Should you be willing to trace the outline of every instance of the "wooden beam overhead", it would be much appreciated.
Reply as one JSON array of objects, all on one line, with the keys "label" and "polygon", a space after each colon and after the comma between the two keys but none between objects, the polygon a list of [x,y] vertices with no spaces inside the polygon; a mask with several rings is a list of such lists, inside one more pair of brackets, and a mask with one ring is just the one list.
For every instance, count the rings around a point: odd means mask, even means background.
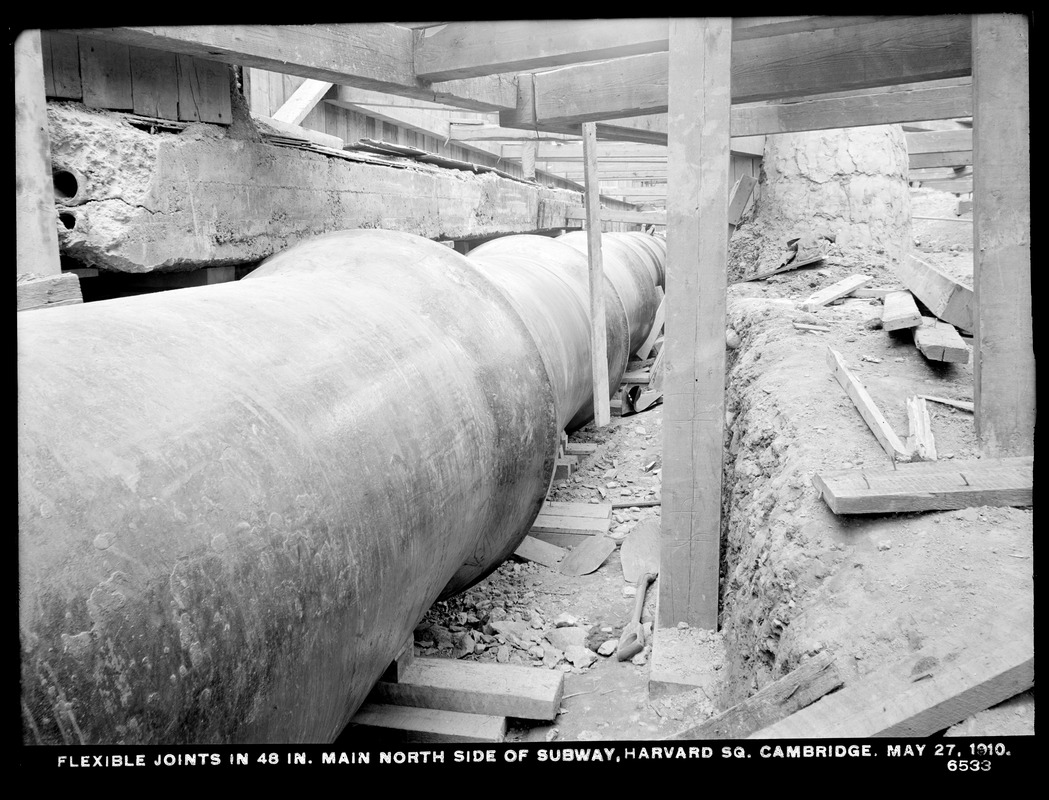
[{"label": "wooden beam overhead", "polygon": [[523,129],[504,128],[498,125],[483,123],[451,122],[448,136],[454,141],[572,141],[577,139],[571,135]]},{"label": "wooden beam overhead", "polygon": [[971,150],[964,151],[917,154],[910,154],[909,159],[909,165],[912,170],[947,167],[962,167],[971,165],[973,161],[973,154]]},{"label": "wooden beam overhead", "polygon": [[[967,15],[900,18],[739,41],[733,50],[732,103],[790,99],[825,93],[953,78],[971,74],[971,29]],[[559,125],[660,113],[667,111],[667,53],[653,53],[535,73],[533,98],[513,111],[501,112],[501,124],[508,126],[546,124]]]},{"label": "wooden beam overhead", "polygon": [[495,111],[517,107],[516,83],[513,76],[496,75],[473,79],[431,83],[417,78],[413,64],[414,33],[411,29],[384,23],[376,24],[199,26],[132,27],[81,29],[69,32],[137,46],[201,57],[226,63],[260,68],[308,78],[485,111]]},{"label": "wooden beam overhead", "polygon": [[308,79],[300,85],[277,111],[272,115],[274,119],[294,125],[298,125],[323,98],[334,85],[330,82]]},{"label": "wooden beam overhead", "polygon": [[973,130],[961,129],[957,130],[905,133],[909,155],[950,152],[972,150],[973,142]]},{"label": "wooden beam overhead", "polygon": [[423,30],[416,34],[415,71],[423,80],[442,81],[511,72],[523,72],[571,64],[663,51],[667,50],[668,20],[664,19],[648,19],[466,22],[450,24],[438,29]]}]

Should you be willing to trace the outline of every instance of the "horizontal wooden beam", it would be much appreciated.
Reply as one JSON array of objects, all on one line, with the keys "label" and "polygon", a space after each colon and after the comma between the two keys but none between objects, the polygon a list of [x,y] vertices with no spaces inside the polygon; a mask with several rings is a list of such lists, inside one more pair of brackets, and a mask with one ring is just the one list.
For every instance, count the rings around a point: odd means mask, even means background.
[{"label": "horizontal wooden beam", "polygon": [[[971,75],[971,30],[967,15],[949,15],[894,19],[739,41],[732,47],[732,99],[735,104],[777,99],[789,99],[825,93],[936,80]],[[501,112],[501,125],[510,126],[545,124],[559,125],[667,112],[667,53],[656,53],[568,67],[534,74],[532,98],[512,111]]]},{"label": "horizontal wooden beam", "polygon": [[412,30],[389,24],[376,24],[194,26],[134,27],[79,29],[71,32],[142,47],[202,57],[227,63],[260,68],[340,84],[444,103],[470,109],[493,111],[515,108],[517,104],[516,82],[513,76],[495,75],[481,78],[431,83],[417,78],[413,63],[414,34]]},{"label": "horizontal wooden beam", "polygon": [[508,72],[523,72],[575,63],[615,58],[668,50],[668,19],[649,19],[470,22],[453,23],[438,29],[424,30],[416,33],[415,70],[421,78],[434,81],[458,79]]},{"label": "horizontal wooden beam", "polygon": [[905,133],[909,155],[950,152],[972,150],[973,134],[971,129],[961,129],[957,130],[937,131]]},{"label": "horizontal wooden beam", "polygon": [[[601,209],[601,220],[607,222],[621,222],[662,225],[666,225],[666,214],[662,212],[649,212],[608,209]],[[582,220],[586,219],[585,207],[581,206],[573,206],[566,210],[566,219],[575,220]]]},{"label": "horizontal wooden beam", "polygon": [[449,138],[454,141],[571,141],[575,138],[567,134],[521,129],[505,128],[498,125],[484,123],[452,122],[449,128]]},{"label": "horizontal wooden beam", "polygon": [[973,153],[971,149],[963,151],[934,153],[925,153],[909,154],[909,165],[912,170],[946,167],[959,167],[973,165]]}]

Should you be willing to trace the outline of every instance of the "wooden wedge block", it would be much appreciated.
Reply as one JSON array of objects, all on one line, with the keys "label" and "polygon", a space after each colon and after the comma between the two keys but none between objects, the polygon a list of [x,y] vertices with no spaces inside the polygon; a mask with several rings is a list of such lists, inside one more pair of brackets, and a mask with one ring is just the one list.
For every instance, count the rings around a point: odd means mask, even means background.
[{"label": "wooden wedge block", "polygon": [[807,312],[811,312],[833,301],[846,296],[872,280],[871,276],[859,275],[854,275],[846,278],[816,292],[801,304],[800,308]]},{"label": "wooden wedge block", "polygon": [[473,714],[540,720],[555,720],[563,693],[564,673],[521,666],[439,658],[417,658],[397,683],[379,681],[368,698],[369,703],[419,707]]},{"label": "wooden wedge block", "polygon": [[802,664],[785,676],[767,685],[747,699],[699,725],[676,735],[672,739],[734,739],[743,738],[788,717],[842,686],[844,682],[831,654],[825,651]]},{"label": "wooden wedge block", "polygon": [[967,364],[970,356],[969,349],[958,333],[954,326],[929,317],[921,317],[921,326],[914,329],[914,342],[919,351],[929,360]]},{"label": "wooden wedge block", "polygon": [[863,386],[847,368],[838,352],[828,347],[828,362],[836,379],[853,401],[857,409],[885,451],[893,461],[911,461],[912,454],[891,428],[869,394]]},{"label": "wooden wedge block", "polygon": [[922,322],[922,318],[912,295],[909,291],[899,291],[885,295],[882,317],[882,329],[888,331],[918,327]]},{"label": "wooden wedge block", "polygon": [[929,310],[936,317],[967,332],[973,332],[975,319],[974,312],[974,295],[972,290],[918,257],[909,253],[896,268],[898,276],[907,287]]},{"label": "wooden wedge block", "polygon": [[749,738],[772,739],[899,737],[927,737],[1030,688],[1034,682],[1034,625],[1027,629],[996,632],[992,628],[950,643],[930,642],[920,651],[871,673],[777,723],[753,733]]},{"label": "wooden wedge block", "polygon": [[366,703],[358,711],[350,722],[355,728],[373,729],[377,732],[396,733],[398,741],[409,743],[503,742],[506,730],[506,718],[494,716],[406,706]]},{"label": "wooden wedge block", "polygon": [[396,658],[390,664],[382,676],[382,680],[392,682],[396,682],[402,679],[407,669],[412,663],[414,659],[414,634],[409,634],[407,640],[402,647]]},{"label": "wooden wedge block", "polygon": [[895,470],[845,470],[816,474],[812,481],[834,514],[902,513],[909,512],[958,509],[973,506],[1030,506],[1033,502],[1033,456],[999,459],[983,459],[971,461],[939,461],[901,465]]},{"label": "wooden wedge block", "polygon": [[567,553],[565,549],[529,535],[524,537],[521,543],[515,551],[514,555],[527,561],[538,563],[554,569]]}]

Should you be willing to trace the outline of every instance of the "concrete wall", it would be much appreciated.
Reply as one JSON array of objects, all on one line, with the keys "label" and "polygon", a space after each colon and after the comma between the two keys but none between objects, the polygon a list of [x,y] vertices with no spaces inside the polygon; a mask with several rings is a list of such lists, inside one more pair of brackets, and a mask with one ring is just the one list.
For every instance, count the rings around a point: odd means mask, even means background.
[{"label": "concrete wall", "polygon": [[407,231],[431,238],[465,238],[563,227],[565,209],[583,203],[579,193],[528,184],[494,176],[416,164],[406,168],[380,166],[232,137],[226,127],[198,123],[179,133],[148,132],[128,124],[120,115],[89,109],[78,103],[50,103],[49,120],[54,168],[67,170],[77,177],[77,192],[65,201],[64,225],[60,229],[61,252],[93,267],[128,272],[192,269],[257,261],[306,237],[334,230],[363,227]]}]

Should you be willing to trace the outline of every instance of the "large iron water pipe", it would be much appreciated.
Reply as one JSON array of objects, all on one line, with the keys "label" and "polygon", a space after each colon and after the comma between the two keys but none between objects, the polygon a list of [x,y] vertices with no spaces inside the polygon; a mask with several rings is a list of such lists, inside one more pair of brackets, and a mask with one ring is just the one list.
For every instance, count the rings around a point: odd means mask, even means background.
[{"label": "large iron water pipe", "polygon": [[[520,235],[484,245],[469,259],[442,245],[407,234],[371,230],[333,233],[289,247],[240,282],[18,314],[19,581],[23,732],[27,743],[195,743],[331,741],[338,734],[431,603],[477,582],[511,554],[535,518],[549,488],[560,428],[586,418],[590,387],[585,256],[561,241]],[[626,294],[614,265],[605,286],[608,303]],[[626,320],[609,317],[611,334],[629,340]],[[663,263],[640,266],[656,276]]]}]

